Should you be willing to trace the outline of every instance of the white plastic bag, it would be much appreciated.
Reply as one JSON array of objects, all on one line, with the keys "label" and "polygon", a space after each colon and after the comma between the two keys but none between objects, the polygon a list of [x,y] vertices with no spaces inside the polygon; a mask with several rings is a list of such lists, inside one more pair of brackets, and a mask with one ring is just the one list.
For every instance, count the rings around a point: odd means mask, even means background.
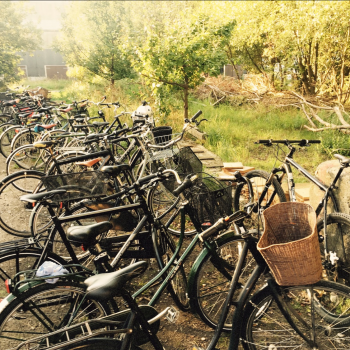
[{"label": "white plastic bag", "polygon": [[[36,273],[36,277],[53,276],[66,274],[69,272],[62,266],[50,261],[45,261],[38,269]],[[58,278],[52,278],[54,279],[50,279],[44,280],[48,283],[54,284],[60,279]]]}]

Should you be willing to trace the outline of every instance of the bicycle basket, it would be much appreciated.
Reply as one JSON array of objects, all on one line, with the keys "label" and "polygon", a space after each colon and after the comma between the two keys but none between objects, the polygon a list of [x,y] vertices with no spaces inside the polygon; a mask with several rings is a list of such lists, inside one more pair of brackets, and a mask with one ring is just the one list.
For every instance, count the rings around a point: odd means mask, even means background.
[{"label": "bicycle basket", "polygon": [[[160,165],[168,169],[172,169],[177,171],[182,181],[187,175],[197,173],[201,173],[203,168],[202,163],[190,147],[185,147],[180,149],[166,150],[161,152],[168,152],[168,158],[166,159],[163,158],[162,162],[152,162],[151,170],[156,173]],[[170,192],[173,192],[177,186],[176,181],[174,177],[171,177],[162,183]]]},{"label": "bicycle basket", "polygon": [[184,195],[188,202],[188,206],[191,218],[196,227],[209,226],[215,223],[219,219],[232,214],[232,183],[228,186],[223,185],[223,183],[217,179],[205,173],[200,173],[198,178],[194,181],[194,185],[190,188],[184,191]]},{"label": "bicycle basket", "polygon": [[316,224],[316,215],[312,207],[308,204],[295,202],[278,203],[263,212],[264,227],[265,227],[263,234],[258,243],[257,247],[267,263],[278,284],[286,286],[312,284],[317,282],[321,279],[322,273],[322,269],[320,249]]},{"label": "bicycle basket", "polygon": [[155,144],[160,144],[165,143],[171,141],[172,137],[172,127],[168,126],[160,126],[152,129],[153,136],[154,138]]},{"label": "bicycle basket", "polygon": [[91,171],[87,172],[84,172],[44,176],[41,180],[47,191],[62,189],[67,189],[66,193],[55,195],[52,201],[55,203],[80,200],[88,198],[94,198],[106,195],[110,185],[108,181],[108,177],[105,173],[98,171]]}]

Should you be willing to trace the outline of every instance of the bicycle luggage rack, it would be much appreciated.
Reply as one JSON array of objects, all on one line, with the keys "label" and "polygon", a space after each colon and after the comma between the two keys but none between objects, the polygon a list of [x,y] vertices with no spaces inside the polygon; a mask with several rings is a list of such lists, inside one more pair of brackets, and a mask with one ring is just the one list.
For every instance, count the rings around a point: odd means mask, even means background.
[{"label": "bicycle luggage rack", "polygon": [[[18,346],[17,346],[16,350],[26,350],[37,349],[38,343],[39,341],[42,345],[46,342],[46,347],[39,346],[41,350],[54,350],[61,349],[69,345],[75,344],[93,337],[104,335],[109,335],[121,333],[129,333],[133,331],[130,329],[125,329],[105,330],[94,332],[93,331],[90,326],[91,323],[99,323],[118,326],[122,323],[119,321],[112,321],[101,319],[99,320],[91,320],[84,322],[68,327],[63,330],[61,329],[54,332],[43,335],[23,342]],[[50,345],[50,338],[55,336],[60,335],[68,340],[57,344]],[[69,339],[75,334],[74,330],[78,330],[79,328],[79,332],[84,335],[76,339]]]},{"label": "bicycle luggage rack", "polygon": [[[93,319],[86,321],[49,333],[24,341],[15,348],[17,350],[32,350],[37,349],[40,342],[40,350],[57,350],[93,337],[116,334],[124,334],[132,332],[132,329],[124,328],[111,330],[101,329],[101,327],[109,326],[116,327],[124,325],[129,316],[130,309],[125,309],[125,310],[109,315],[104,316],[99,319]],[[152,307],[145,305],[141,305],[140,308],[146,318],[153,329],[153,332],[158,332],[160,324],[160,318],[166,315],[170,308],[169,306],[166,309],[159,313]],[[143,337],[143,332],[141,331],[140,336]],[[140,344],[145,344],[141,339]],[[56,342],[56,344],[49,345],[51,343]],[[144,333],[145,339],[148,339]]]},{"label": "bicycle luggage rack", "polygon": [[32,237],[28,238],[15,240],[13,241],[5,242],[0,244],[0,253],[3,254],[9,252],[7,251],[12,252],[15,250],[22,250],[33,246],[37,246],[38,240]]},{"label": "bicycle luggage rack", "polygon": [[7,280],[9,281],[9,285],[11,289],[12,294],[16,295],[19,288],[24,284],[33,284],[34,287],[39,282],[51,279],[69,279],[69,277],[75,276],[78,281],[83,281],[90,276],[93,275],[93,271],[89,269],[84,266],[77,264],[67,264],[62,266],[67,269],[74,268],[80,268],[86,271],[78,271],[60,275],[49,275],[40,277],[36,277],[37,269],[32,270],[28,270],[22,271],[17,273],[12,280]]}]

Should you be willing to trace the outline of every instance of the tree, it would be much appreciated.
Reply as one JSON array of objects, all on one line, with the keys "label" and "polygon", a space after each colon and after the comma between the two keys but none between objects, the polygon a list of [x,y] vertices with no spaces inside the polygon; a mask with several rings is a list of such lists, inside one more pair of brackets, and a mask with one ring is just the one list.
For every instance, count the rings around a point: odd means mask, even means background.
[{"label": "tree", "polygon": [[129,61],[125,55],[119,48],[122,43],[123,31],[123,25],[126,19],[124,2],[120,1],[81,1],[77,2],[72,2],[68,9],[63,22],[63,28],[58,39],[55,44],[55,48],[63,54],[68,64],[74,66],[80,66],[88,70],[93,74],[103,77],[112,84],[117,80],[132,76],[133,72]]},{"label": "tree", "polygon": [[251,71],[267,75],[273,72],[274,65],[277,63],[295,72],[301,90],[306,94],[325,94],[336,95],[340,103],[348,100],[350,96],[350,87],[349,74],[350,70],[349,49],[350,28],[349,24],[350,12],[350,2],[324,1],[274,1],[240,2],[234,2],[231,7],[232,13],[237,21],[237,27],[230,43],[231,57],[236,61],[240,61]]},{"label": "tree", "polygon": [[26,9],[21,4],[14,2],[4,1],[0,3],[0,11],[2,19],[0,22],[0,75],[4,75],[4,83],[15,81],[18,77],[18,65],[21,59],[17,52],[37,49],[41,39],[39,30],[35,28],[33,24],[25,21]]},{"label": "tree", "polygon": [[[158,99],[176,93],[180,93],[184,103],[184,117],[188,118],[188,103],[189,91],[197,86],[205,79],[205,75],[217,76],[226,59],[223,47],[230,38],[235,22],[231,21],[225,24],[213,23],[208,15],[199,11],[193,12],[193,8],[182,5],[182,11],[173,12],[169,11],[164,22],[164,27],[160,29],[149,26],[147,30],[147,38],[142,46],[134,48],[133,66],[145,78],[152,88],[153,92],[157,95],[159,104],[164,104],[164,99]],[[166,113],[166,107],[161,105],[161,110]]]}]

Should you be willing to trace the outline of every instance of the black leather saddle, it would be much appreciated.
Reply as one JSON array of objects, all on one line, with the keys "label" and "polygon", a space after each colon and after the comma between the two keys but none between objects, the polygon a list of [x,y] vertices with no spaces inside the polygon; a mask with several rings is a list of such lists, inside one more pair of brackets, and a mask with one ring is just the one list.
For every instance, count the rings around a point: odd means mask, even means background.
[{"label": "black leather saddle", "polygon": [[88,247],[92,245],[95,241],[96,237],[102,233],[109,230],[114,226],[110,222],[107,221],[99,223],[85,226],[72,226],[67,229],[67,239],[75,245],[79,245],[83,244]]},{"label": "black leather saddle", "polygon": [[144,261],[141,261],[122,269],[115,272],[109,273],[104,273],[92,276],[85,280],[85,284],[87,287],[87,296],[95,300],[108,300],[116,296],[120,295],[121,291],[127,282],[140,275],[147,269],[148,263]]}]

